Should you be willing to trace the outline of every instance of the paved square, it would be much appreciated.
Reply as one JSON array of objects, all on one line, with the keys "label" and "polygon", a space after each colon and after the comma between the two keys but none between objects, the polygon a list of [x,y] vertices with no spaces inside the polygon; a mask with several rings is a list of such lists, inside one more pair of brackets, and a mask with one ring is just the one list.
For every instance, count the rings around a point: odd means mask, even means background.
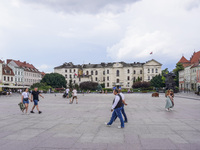
[{"label": "paved square", "polygon": [[[43,113],[41,114],[36,114],[22,115],[17,104],[20,102],[21,97],[18,93],[11,96],[0,96],[0,150],[58,150],[77,150],[81,149],[90,150],[143,150],[149,149],[154,150],[177,150],[181,149],[186,150],[200,150],[200,97],[187,94],[175,94],[175,106],[174,110],[170,112],[166,112],[164,108],[165,104],[165,99],[164,94],[161,94],[159,98],[152,98],[150,94],[133,94],[125,94],[127,104],[129,105],[125,109],[129,122],[126,124],[124,129],[118,129],[117,126],[121,124],[118,118],[111,127],[107,127],[103,124],[109,121],[111,114],[110,109],[114,95],[110,94],[92,94],[78,95],[79,100],[79,104],[69,104],[69,99],[63,99],[61,94],[44,94],[45,99],[40,99],[39,106]],[[34,103],[30,103],[29,110],[30,110]]]}]

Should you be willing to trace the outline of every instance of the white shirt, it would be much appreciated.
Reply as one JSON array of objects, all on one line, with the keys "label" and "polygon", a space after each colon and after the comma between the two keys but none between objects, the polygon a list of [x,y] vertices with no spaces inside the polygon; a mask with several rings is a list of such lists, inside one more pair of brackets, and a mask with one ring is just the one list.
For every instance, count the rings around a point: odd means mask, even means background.
[{"label": "white shirt", "polygon": [[73,90],[72,93],[73,91],[73,96],[77,96],[77,90]]},{"label": "white shirt", "polygon": [[120,97],[117,95],[115,95],[115,99],[113,105],[112,104],[112,109],[114,109],[117,105],[120,100]]},{"label": "white shirt", "polygon": [[29,98],[29,92],[23,92],[22,94],[23,98]]},{"label": "white shirt", "polygon": [[66,89],[66,93],[70,92],[69,91],[69,89]]},{"label": "white shirt", "polygon": [[125,98],[124,94],[120,92],[120,94],[122,98],[122,100],[125,100]]}]

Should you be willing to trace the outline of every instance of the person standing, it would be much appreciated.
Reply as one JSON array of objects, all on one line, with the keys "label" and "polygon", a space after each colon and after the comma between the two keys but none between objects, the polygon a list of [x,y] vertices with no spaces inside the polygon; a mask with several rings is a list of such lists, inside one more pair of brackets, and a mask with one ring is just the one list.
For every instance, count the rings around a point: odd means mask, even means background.
[{"label": "person standing", "polygon": [[122,112],[123,101],[122,103],[122,98],[117,89],[114,89],[113,94],[115,95],[115,99],[113,100],[113,104],[111,110],[112,113],[113,111],[112,116],[109,122],[104,124],[108,125],[106,126],[111,126],[117,115],[118,118],[119,117],[121,124],[122,125],[117,127],[120,128],[124,128],[124,121],[122,117],[121,110]]},{"label": "person standing", "polygon": [[34,92],[33,90],[31,97],[31,101],[35,102],[34,103],[34,105],[31,111],[29,112],[34,113],[34,111],[33,111],[36,106],[37,109],[39,114],[43,113],[39,110],[38,104],[39,98],[40,95],[43,99],[44,98],[40,93],[38,90],[38,88],[34,88]]},{"label": "person standing", "polygon": [[170,94],[170,90],[167,90],[166,97],[167,97],[166,102],[166,106],[165,104],[166,111],[170,111],[170,109],[172,106],[172,96]]},{"label": "person standing", "polygon": [[77,94],[77,90],[74,88],[72,92],[73,93],[72,104],[74,100],[75,98],[76,100],[76,104],[78,104]]},{"label": "person standing", "polygon": [[174,106],[174,94],[173,90],[170,90],[171,99],[172,103],[172,107],[169,109],[174,110],[172,109]]},{"label": "person standing", "polygon": [[67,88],[66,91],[66,96],[68,99],[69,95],[68,97],[69,93],[69,88]]},{"label": "person standing", "polygon": [[[26,115],[28,111],[29,100],[31,100],[29,97],[29,92],[27,87],[24,92],[22,94],[22,102],[25,106],[26,112],[25,111]],[[23,111],[24,113],[24,110]]]},{"label": "person standing", "polygon": [[68,95],[70,103],[69,101],[69,104],[72,104],[72,89],[69,89]]}]

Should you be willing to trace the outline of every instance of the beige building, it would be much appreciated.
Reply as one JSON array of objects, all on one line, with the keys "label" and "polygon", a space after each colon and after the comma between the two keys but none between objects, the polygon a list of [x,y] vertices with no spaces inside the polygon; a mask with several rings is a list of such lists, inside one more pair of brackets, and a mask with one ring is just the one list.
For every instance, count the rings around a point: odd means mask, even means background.
[{"label": "beige building", "polygon": [[139,78],[143,81],[149,81],[156,75],[161,74],[161,68],[162,64],[161,64],[155,60],[151,59],[153,60],[148,61],[145,63],[138,63],[140,62],[135,63],[115,62],[111,63],[91,64],[75,65],[71,62],[69,63],[65,63],[62,65],[54,68],[54,72],[57,73],[62,74],[66,79],[68,85],[71,79],[72,80],[73,84],[78,84],[78,86],[81,82],[88,81],[92,81],[97,82],[100,84],[105,84],[105,88],[111,88],[115,86],[121,87],[124,88],[131,88],[132,85],[134,81],[135,81]]}]

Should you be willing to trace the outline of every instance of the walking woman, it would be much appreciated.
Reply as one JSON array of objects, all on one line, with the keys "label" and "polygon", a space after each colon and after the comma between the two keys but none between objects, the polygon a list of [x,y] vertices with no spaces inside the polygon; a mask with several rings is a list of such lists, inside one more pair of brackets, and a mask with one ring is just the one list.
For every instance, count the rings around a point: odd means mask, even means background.
[{"label": "walking woman", "polygon": [[171,95],[170,94],[170,90],[168,90],[166,94],[166,98],[167,96],[166,101],[166,106],[165,104],[166,111],[170,111],[170,109],[172,106],[172,101],[173,99]]},{"label": "walking woman", "polygon": [[31,100],[29,97],[29,91],[27,87],[24,92],[22,94],[22,102],[25,106],[26,112],[25,111],[26,115],[28,111],[29,100]]},{"label": "walking woman", "polygon": [[72,90],[71,87],[68,93],[69,100],[69,104],[72,104]]}]

